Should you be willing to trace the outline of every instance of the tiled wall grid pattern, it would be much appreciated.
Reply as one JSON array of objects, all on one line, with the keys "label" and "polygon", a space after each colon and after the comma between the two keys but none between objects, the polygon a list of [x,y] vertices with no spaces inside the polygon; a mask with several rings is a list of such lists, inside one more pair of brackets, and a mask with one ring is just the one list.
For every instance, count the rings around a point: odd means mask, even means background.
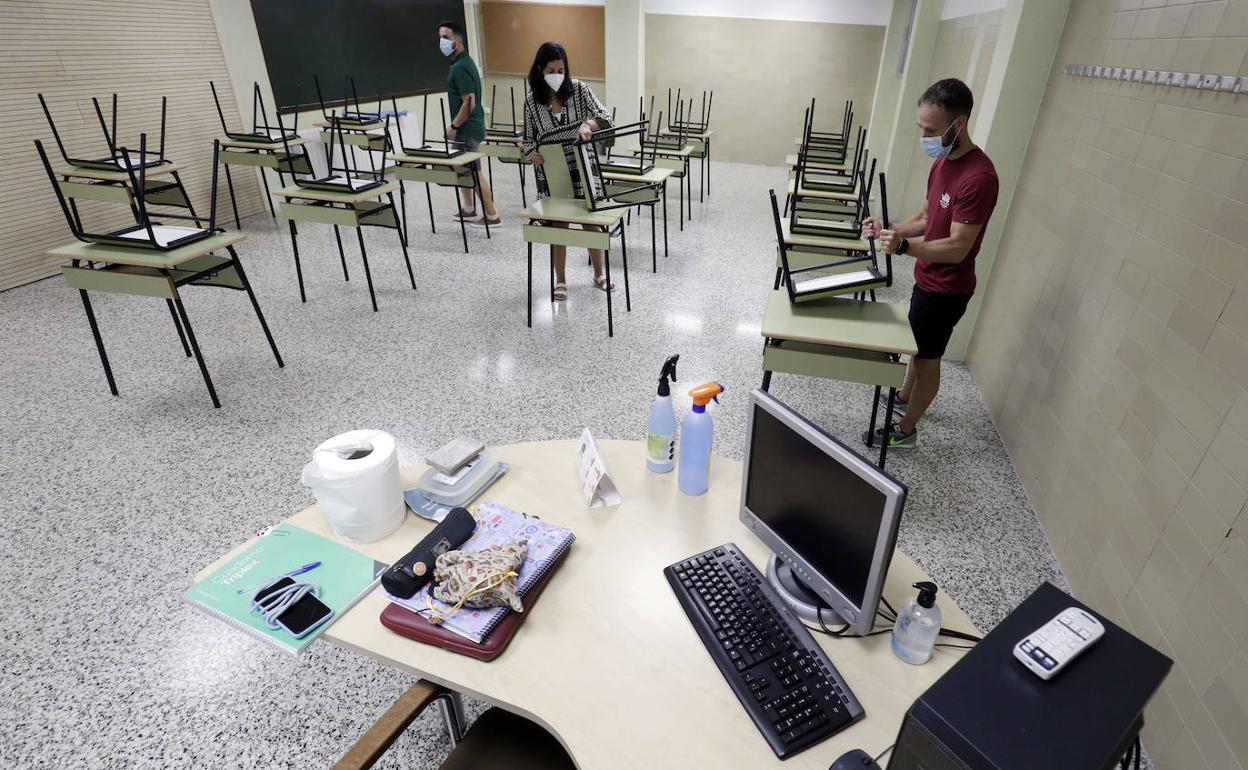
[{"label": "tiled wall grid pattern", "polygon": [[1248,767],[1248,387],[1248,96],[1069,76],[1062,70],[1067,63],[1107,63],[1115,66],[1248,75],[1248,0],[1179,3],[1162,0],[1075,0],[1070,11],[968,358],[1034,506],[1078,595],[1176,660],[1176,666],[1146,713],[1145,744],[1160,768],[1242,770]]}]

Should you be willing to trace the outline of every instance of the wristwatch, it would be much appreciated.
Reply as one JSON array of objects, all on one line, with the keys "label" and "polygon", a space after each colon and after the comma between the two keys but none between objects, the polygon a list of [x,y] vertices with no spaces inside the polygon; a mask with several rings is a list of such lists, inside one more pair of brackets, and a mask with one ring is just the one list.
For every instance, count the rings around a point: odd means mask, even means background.
[{"label": "wristwatch", "polygon": [[897,255],[904,255],[908,249],[909,245],[909,241],[906,238],[902,238],[899,243],[894,253]]},{"label": "wristwatch", "polygon": [[452,122],[449,127],[457,132],[460,128],[461,127],[456,125]]}]

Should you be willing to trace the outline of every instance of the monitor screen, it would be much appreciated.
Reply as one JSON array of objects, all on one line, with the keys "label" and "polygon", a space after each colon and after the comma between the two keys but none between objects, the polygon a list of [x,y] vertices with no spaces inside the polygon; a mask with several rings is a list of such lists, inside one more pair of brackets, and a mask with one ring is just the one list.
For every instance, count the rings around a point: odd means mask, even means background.
[{"label": "monitor screen", "polygon": [[752,433],[749,440],[749,464],[745,495],[746,507],[856,607],[862,608],[886,508],[886,495],[881,490],[757,403],[753,407]]}]

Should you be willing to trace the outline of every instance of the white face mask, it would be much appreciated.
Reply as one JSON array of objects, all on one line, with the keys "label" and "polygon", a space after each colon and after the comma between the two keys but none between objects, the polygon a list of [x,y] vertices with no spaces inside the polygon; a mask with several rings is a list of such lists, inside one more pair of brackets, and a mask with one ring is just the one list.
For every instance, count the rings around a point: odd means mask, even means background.
[{"label": "white face mask", "polygon": [[454,51],[454,42],[446,38],[439,38],[439,46],[442,53],[446,56],[450,56]]},{"label": "white face mask", "polygon": [[562,73],[552,73],[544,75],[544,79],[547,84],[553,91],[557,93],[565,80],[565,75]]}]

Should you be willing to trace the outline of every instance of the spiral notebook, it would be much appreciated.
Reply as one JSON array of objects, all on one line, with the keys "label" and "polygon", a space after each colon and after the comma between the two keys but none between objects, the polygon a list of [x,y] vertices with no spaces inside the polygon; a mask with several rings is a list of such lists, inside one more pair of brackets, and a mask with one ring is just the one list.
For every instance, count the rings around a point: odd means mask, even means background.
[{"label": "spiral notebook", "polygon": [[[523,603],[527,591],[540,581],[560,561],[576,537],[570,530],[486,500],[478,506],[475,515],[479,524],[472,537],[461,546],[461,550],[476,551],[522,539],[528,542],[528,551],[519,571],[517,591]],[[511,611],[506,606],[480,609],[464,607],[444,619],[441,626],[480,645]],[[442,613],[451,607],[431,597],[432,582],[408,599],[402,599],[386,594],[390,601],[426,618],[433,614],[429,602]]]}]

